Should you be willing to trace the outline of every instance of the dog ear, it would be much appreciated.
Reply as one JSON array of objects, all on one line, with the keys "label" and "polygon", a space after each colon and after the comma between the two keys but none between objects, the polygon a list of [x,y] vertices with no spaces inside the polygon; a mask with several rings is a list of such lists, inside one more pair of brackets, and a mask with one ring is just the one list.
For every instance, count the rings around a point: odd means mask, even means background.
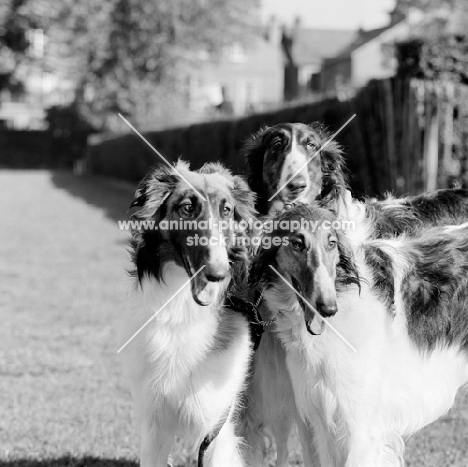
[{"label": "dog ear", "polygon": [[255,202],[256,196],[241,176],[233,176],[233,187],[232,194],[235,201],[234,211],[235,219],[238,222],[242,220],[248,221],[256,219]]},{"label": "dog ear", "polygon": [[262,243],[258,248],[252,262],[249,272],[249,287],[256,290],[265,288],[268,283],[274,280],[274,271],[268,266],[271,265],[277,268],[276,255],[280,246],[271,246],[268,248]]},{"label": "dog ear", "polygon": [[349,219],[352,205],[352,197],[351,192],[347,189],[341,189],[336,186],[328,196],[320,201],[320,205],[328,210],[332,212],[340,219]]},{"label": "dog ear", "polygon": [[243,158],[245,163],[248,165],[253,158],[254,160],[259,158],[262,159],[263,154],[257,154],[261,151],[263,142],[263,138],[270,128],[271,127],[266,126],[262,126],[258,131],[252,134],[245,140],[241,149],[241,154]]},{"label": "dog ear", "polygon": [[137,207],[141,207],[146,203],[147,197],[148,185],[149,175],[147,175],[139,184],[136,190],[132,203],[130,204],[130,208]]},{"label": "dog ear", "polygon": [[[343,200],[346,200],[348,189],[346,178],[346,170],[342,150],[339,144],[332,140],[321,150],[322,186],[320,197],[320,205],[325,208],[334,212],[339,216],[343,208]],[[323,138],[322,145],[330,138],[330,134],[321,127],[320,134]]]},{"label": "dog ear", "polygon": [[249,221],[256,218],[255,203],[256,196],[241,176],[233,175],[230,170],[219,163],[206,163],[199,171],[199,173],[208,174],[216,173],[228,179],[229,183],[232,183],[232,188],[231,192],[235,202],[234,211],[235,219],[238,223],[241,220]]},{"label": "dog ear", "polygon": [[140,183],[135,193],[135,195],[130,207],[139,207],[142,208],[131,217],[137,219],[147,219],[153,217],[163,204],[167,198],[175,188],[179,180],[175,172],[170,167],[161,166],[145,177]]},{"label": "dog ear", "polygon": [[[255,195],[249,188],[246,182],[239,176],[231,176],[233,184],[231,193],[234,199],[234,218],[235,222],[246,221],[250,227],[250,224],[256,219],[255,202]],[[245,240],[254,234],[248,229],[236,228],[234,230],[234,235],[236,239],[235,245],[230,248],[229,256],[232,261],[242,261],[247,265],[250,259],[249,250],[244,241]]]},{"label": "dog ear", "polygon": [[355,262],[352,248],[348,238],[344,232],[338,229],[337,231],[339,258],[339,262],[337,266],[337,277],[336,282],[338,290],[341,289],[345,286],[351,284],[356,284],[361,291],[361,284],[358,267]]},{"label": "dog ear", "polygon": [[243,170],[246,175],[249,186],[258,195],[257,200],[257,209],[262,213],[266,213],[268,209],[267,202],[267,193],[266,193],[263,181],[263,159],[265,151],[263,144],[264,137],[268,133],[269,127],[263,126],[260,130],[250,136],[244,143],[241,149],[241,155]]},{"label": "dog ear", "polygon": [[230,170],[221,163],[217,162],[208,162],[203,165],[198,171],[198,173],[205,174],[212,174],[216,173],[221,175],[229,179],[229,181],[232,177],[232,174]]},{"label": "dog ear", "polygon": [[[346,176],[346,172],[342,150],[339,144],[332,140],[320,151],[322,174],[322,185],[321,198],[325,200],[330,200],[335,196],[340,194],[343,190],[347,189]],[[321,131],[320,133],[322,137],[321,144],[323,146],[330,136],[327,132]]]}]

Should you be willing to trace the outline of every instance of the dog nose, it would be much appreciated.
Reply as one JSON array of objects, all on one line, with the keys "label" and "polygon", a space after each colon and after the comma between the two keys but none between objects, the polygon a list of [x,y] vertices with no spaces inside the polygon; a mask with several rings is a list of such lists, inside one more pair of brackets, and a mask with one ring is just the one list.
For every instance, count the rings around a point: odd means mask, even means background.
[{"label": "dog nose", "polygon": [[226,278],[229,274],[229,266],[226,266],[221,263],[211,264],[206,265],[204,271],[206,279],[211,282],[217,282],[221,281]]},{"label": "dog nose", "polygon": [[330,302],[326,303],[322,302],[318,302],[317,305],[318,311],[324,316],[328,316],[326,317],[332,316],[337,313],[338,309],[336,303],[337,302]]},{"label": "dog nose", "polygon": [[287,188],[291,191],[303,191],[307,186],[306,180],[304,176],[299,175],[292,180],[288,183]]}]

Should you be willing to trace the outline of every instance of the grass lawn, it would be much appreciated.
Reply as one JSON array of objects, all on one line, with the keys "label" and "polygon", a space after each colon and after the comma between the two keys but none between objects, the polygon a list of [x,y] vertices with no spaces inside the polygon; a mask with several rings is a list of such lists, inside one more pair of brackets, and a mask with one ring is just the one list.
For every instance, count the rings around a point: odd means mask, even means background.
[{"label": "grass lawn", "polygon": [[[131,419],[131,400],[127,385],[121,373],[119,358],[116,351],[122,343],[116,336],[116,330],[130,282],[125,273],[128,263],[125,242],[127,233],[119,231],[116,220],[126,218],[126,210],[132,198],[132,190],[124,185],[98,178],[86,177],[77,178],[67,173],[54,173],[42,171],[0,171],[0,196],[2,211],[0,228],[0,467],[79,466],[96,466],[133,467],[137,461],[138,441]],[[406,458],[410,467],[468,466],[468,397],[458,399],[457,405],[450,413],[409,441]]]}]

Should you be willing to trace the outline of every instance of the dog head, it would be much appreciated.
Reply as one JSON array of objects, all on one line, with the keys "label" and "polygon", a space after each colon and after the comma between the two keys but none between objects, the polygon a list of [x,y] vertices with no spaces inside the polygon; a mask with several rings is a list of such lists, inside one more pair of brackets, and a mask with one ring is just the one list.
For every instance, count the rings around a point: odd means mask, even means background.
[{"label": "dog head", "polygon": [[173,169],[163,166],[151,173],[140,183],[131,206],[140,208],[133,216],[133,220],[146,222],[142,229],[133,233],[133,258],[139,279],[146,275],[152,275],[159,280],[163,274],[163,265],[171,260],[185,268],[188,276],[196,276],[191,282],[193,299],[200,305],[208,305],[217,297],[221,286],[225,286],[229,283],[231,263],[237,261],[247,262],[248,256],[245,246],[237,239],[243,232],[239,230],[236,223],[254,218],[254,196],[244,181],[219,164],[207,164],[196,172],[190,171],[187,163],[179,161]]},{"label": "dog head", "polygon": [[[359,283],[359,278],[344,231],[336,228],[338,222],[336,217],[327,210],[314,206],[299,205],[293,209],[284,212],[271,223],[273,227],[266,236],[270,237],[270,241],[262,243],[252,264],[250,278],[252,285],[259,284],[267,296],[269,291],[273,291],[275,297],[284,297],[284,307],[288,308],[287,303],[297,300],[302,308],[308,328],[314,317],[314,313],[306,302],[313,306],[323,317],[331,317],[337,312],[336,291],[342,283]],[[264,247],[276,244],[270,248]]]},{"label": "dog head", "polygon": [[258,194],[258,201],[257,208],[261,214],[265,214],[273,210],[280,211],[284,205],[293,202],[302,202],[309,203],[317,199],[334,199],[346,186],[344,173],[342,153],[337,143],[333,141],[324,146],[330,135],[319,124],[307,125],[299,123],[283,123],[270,127],[265,127],[250,137],[246,142],[243,149],[249,185]]}]

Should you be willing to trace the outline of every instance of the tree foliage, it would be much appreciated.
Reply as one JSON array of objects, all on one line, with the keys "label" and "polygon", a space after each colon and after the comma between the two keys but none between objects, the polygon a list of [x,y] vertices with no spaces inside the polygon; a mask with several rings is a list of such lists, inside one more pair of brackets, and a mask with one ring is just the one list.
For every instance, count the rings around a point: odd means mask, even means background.
[{"label": "tree foliage", "polygon": [[461,35],[445,35],[431,41],[417,38],[397,44],[396,48],[398,68],[397,73],[401,76],[408,76],[420,78],[448,80],[468,84],[468,37]]},{"label": "tree foliage", "polygon": [[[165,118],[162,109],[171,107],[184,91],[187,70],[198,65],[205,56],[216,58],[227,45],[248,40],[257,23],[258,0],[60,0],[0,0],[9,4],[4,13],[0,9],[0,26],[14,18],[8,34],[17,33],[16,50],[20,55],[27,46],[25,39],[28,28],[35,27],[44,29],[47,39],[45,58],[45,70],[73,83],[76,101],[95,122],[105,126],[109,121],[109,116],[120,112],[131,115],[154,115],[159,118]],[[0,28],[0,46],[4,31]]]},{"label": "tree foliage", "polygon": [[414,28],[412,38],[396,45],[396,52],[399,75],[411,76],[430,79],[446,79],[456,82],[468,83],[468,2],[464,0],[399,0],[398,4],[401,9],[411,7],[421,9],[425,14],[421,24]]},{"label": "tree foliage", "polygon": [[440,36],[451,34],[458,35],[466,34],[468,26],[468,2],[465,0],[397,0],[397,8],[401,11],[406,12],[413,8],[420,11],[427,17],[423,21],[423,27],[417,29],[417,35],[424,38],[430,39],[434,39]]},{"label": "tree foliage", "polygon": [[24,6],[25,1],[21,0],[3,0],[0,4],[0,91],[6,88],[16,92],[22,89],[21,82],[16,75],[16,71],[20,63],[25,57],[25,53],[28,47],[27,33],[31,26],[31,19],[22,11]]}]

